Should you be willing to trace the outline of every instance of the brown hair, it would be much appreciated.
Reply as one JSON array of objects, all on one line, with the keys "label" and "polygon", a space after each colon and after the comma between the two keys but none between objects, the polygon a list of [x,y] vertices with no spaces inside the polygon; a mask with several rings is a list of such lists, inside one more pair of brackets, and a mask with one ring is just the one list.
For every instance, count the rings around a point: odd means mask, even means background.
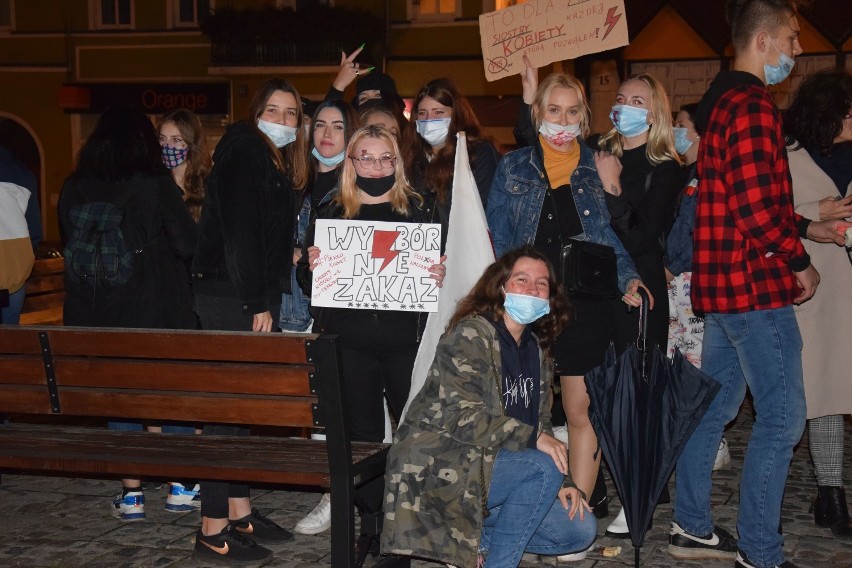
[{"label": "brown hair", "polygon": [[771,34],[788,20],[797,11],[797,2],[793,0],[728,0],[725,10],[726,18],[731,26],[732,42],[736,51],[747,49],[748,44],[758,31],[765,31]]},{"label": "brown hair", "polygon": [[204,182],[212,167],[212,161],[200,119],[195,113],[186,109],[177,109],[166,114],[160,119],[157,125],[157,132],[166,123],[173,123],[187,147],[186,167],[183,178],[184,201],[190,214],[197,223],[200,219],[202,205],[205,194]]},{"label": "brown hair", "polygon": [[[303,114],[300,95],[294,86],[287,80],[280,78],[272,78],[265,82],[254,95],[249,105],[248,117],[252,126],[256,132],[266,143],[269,149],[270,155],[277,169],[291,179],[294,189],[299,190],[306,186],[308,175],[307,156],[308,152],[307,139],[303,126]],[[263,113],[270,97],[277,91],[289,92],[295,97],[297,113],[296,119],[296,140],[282,149],[277,148],[257,127],[257,121]]]},{"label": "brown hair", "polygon": [[[456,133],[464,131],[471,160],[475,154],[472,147],[484,139],[479,122],[469,103],[451,80],[443,78],[433,80],[424,85],[416,96],[411,113],[410,128],[405,129],[403,146],[405,150],[406,171],[414,172],[415,163],[426,155],[431,158],[425,168],[424,183],[427,190],[436,193],[438,202],[444,204],[450,195],[455,163]],[[416,132],[417,111],[421,102],[427,96],[452,109],[451,119],[446,143],[439,149],[434,149]]]},{"label": "brown hair", "polygon": [[386,129],[377,125],[371,125],[356,130],[349,141],[346,150],[346,156],[340,179],[340,189],[334,201],[343,207],[343,219],[351,219],[356,216],[361,206],[360,191],[356,184],[357,176],[352,158],[352,151],[363,138],[373,138],[382,140],[388,144],[397,160],[395,166],[395,182],[389,193],[389,197],[393,210],[400,214],[407,215],[411,212],[411,199],[422,204],[422,199],[411,187],[405,175],[399,155],[399,147],[394,136]]},{"label": "brown hair", "polygon": [[504,285],[508,280],[518,260],[525,257],[543,261],[548,269],[548,278],[550,293],[550,313],[531,324],[533,330],[536,334],[542,349],[547,353],[555,341],[572,319],[573,311],[556,278],[553,267],[547,257],[528,244],[507,253],[488,267],[467,296],[459,301],[456,311],[449,321],[447,331],[453,328],[464,318],[478,315],[486,317],[502,318],[504,314],[503,304],[504,300]]}]

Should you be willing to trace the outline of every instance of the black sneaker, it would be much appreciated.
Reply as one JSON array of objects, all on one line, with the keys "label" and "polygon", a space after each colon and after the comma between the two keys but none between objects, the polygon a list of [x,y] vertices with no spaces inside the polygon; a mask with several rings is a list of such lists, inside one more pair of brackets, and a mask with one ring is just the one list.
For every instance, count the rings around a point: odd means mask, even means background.
[{"label": "black sneaker", "polygon": [[714,526],[713,532],[702,537],[692,535],[683,530],[677,523],[673,522],[670,532],[668,549],[669,555],[674,558],[687,560],[694,559],[713,559],[728,560],[736,558],[737,552],[736,539],[723,529]]},{"label": "black sneaker", "polygon": [[[738,549],[736,556],[735,568],[757,568],[749,562],[747,555]],[[786,561],[781,564],[774,567],[775,568],[797,568],[796,565],[788,561]]]},{"label": "black sneaker", "polygon": [[231,523],[216,535],[205,536],[199,529],[196,535],[196,541],[193,553],[193,559],[197,561],[225,565],[255,565],[272,557],[272,551],[256,544],[253,540],[236,531]]},{"label": "black sneaker", "polygon": [[263,515],[261,515],[257,509],[253,508],[251,514],[244,517],[238,520],[230,521],[236,531],[263,542],[275,542],[288,540],[294,538],[291,533]]}]

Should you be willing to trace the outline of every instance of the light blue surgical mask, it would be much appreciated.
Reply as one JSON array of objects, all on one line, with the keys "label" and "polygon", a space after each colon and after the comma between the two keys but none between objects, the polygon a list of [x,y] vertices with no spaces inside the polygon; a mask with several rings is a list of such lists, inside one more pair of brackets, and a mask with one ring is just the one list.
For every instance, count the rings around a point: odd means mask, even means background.
[{"label": "light blue surgical mask", "polygon": [[328,157],[322,156],[315,146],[311,152],[314,157],[322,164],[327,167],[335,167],[343,161],[345,157],[345,150],[334,156]]},{"label": "light blue surgical mask", "polygon": [[635,137],[642,134],[647,131],[650,127],[647,121],[648,110],[642,108],[619,104],[613,106],[609,116],[617,131],[627,138]]},{"label": "light blue surgical mask", "polygon": [[778,66],[771,66],[767,64],[764,56],[764,72],[767,85],[774,85],[783,82],[790,74],[795,64],[795,60],[779,50],[771,39],[769,40],[780,56]]},{"label": "light blue surgical mask", "polygon": [[295,141],[297,130],[295,127],[291,127],[258,119],[257,124],[259,130],[269,138],[276,147],[281,148]]},{"label": "light blue surgical mask", "polygon": [[421,120],[416,120],[416,130],[426,141],[431,146],[440,146],[444,144],[448,136],[451,118],[439,118],[441,119]]},{"label": "light blue surgical mask", "polygon": [[687,151],[693,145],[694,141],[688,139],[688,129],[684,127],[673,127],[674,135],[674,141],[675,149],[679,155],[684,155]]},{"label": "light blue surgical mask", "polygon": [[527,325],[545,316],[550,313],[550,304],[548,299],[527,295],[504,292],[505,296],[504,301],[504,309],[511,319],[522,325]]}]

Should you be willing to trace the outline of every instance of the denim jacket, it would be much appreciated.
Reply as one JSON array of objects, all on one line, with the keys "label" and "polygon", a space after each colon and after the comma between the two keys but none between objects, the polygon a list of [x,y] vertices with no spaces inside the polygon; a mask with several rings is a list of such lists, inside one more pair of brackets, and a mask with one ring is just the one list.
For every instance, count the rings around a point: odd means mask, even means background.
[{"label": "denim jacket", "polygon": [[[303,293],[298,283],[296,275],[296,266],[291,268],[291,294],[283,293],[279,317],[279,326],[283,331],[298,332],[308,331],[312,321],[312,317],[309,311],[310,297]],[[311,196],[306,196],[302,199],[296,223],[295,241],[297,246],[301,247],[307,233],[310,224],[311,210]],[[320,208],[331,200],[336,191],[336,187],[324,196],[320,202]]]},{"label": "denim jacket", "polygon": [[689,183],[680,194],[678,210],[671,229],[666,239],[665,254],[665,265],[672,274],[676,276],[684,272],[692,271],[693,249],[693,239],[698,193],[695,164],[693,165],[689,178]]},{"label": "denim jacket", "polygon": [[[516,150],[504,156],[498,166],[491,189],[487,206],[487,219],[493,242],[495,253],[498,258],[508,251],[526,244],[534,244],[544,199],[549,186],[540,150],[534,146]],[[574,238],[613,247],[616,255],[619,288],[624,292],[630,281],[640,278],[629,255],[611,227],[602,184],[595,169],[592,150],[581,141],[581,154],[578,166],[571,176],[571,189],[584,232]]]}]

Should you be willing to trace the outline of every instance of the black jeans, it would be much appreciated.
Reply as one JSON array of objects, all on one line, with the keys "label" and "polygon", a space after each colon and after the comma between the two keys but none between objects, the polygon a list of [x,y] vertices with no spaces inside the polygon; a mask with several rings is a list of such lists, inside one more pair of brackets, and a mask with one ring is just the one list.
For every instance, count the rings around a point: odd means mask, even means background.
[{"label": "black jeans", "polygon": [[[251,331],[253,323],[253,314],[244,314],[240,300],[237,297],[196,293],[194,297],[195,311],[199,317],[202,329],[209,330],[242,331]],[[229,518],[228,498],[248,498],[250,494],[249,485],[214,481],[201,482],[201,515],[208,518],[225,519]],[[249,429],[231,425],[208,424],[203,426],[202,435],[249,435]],[[273,322],[277,322],[280,306],[272,306],[270,310],[273,316]]]}]

